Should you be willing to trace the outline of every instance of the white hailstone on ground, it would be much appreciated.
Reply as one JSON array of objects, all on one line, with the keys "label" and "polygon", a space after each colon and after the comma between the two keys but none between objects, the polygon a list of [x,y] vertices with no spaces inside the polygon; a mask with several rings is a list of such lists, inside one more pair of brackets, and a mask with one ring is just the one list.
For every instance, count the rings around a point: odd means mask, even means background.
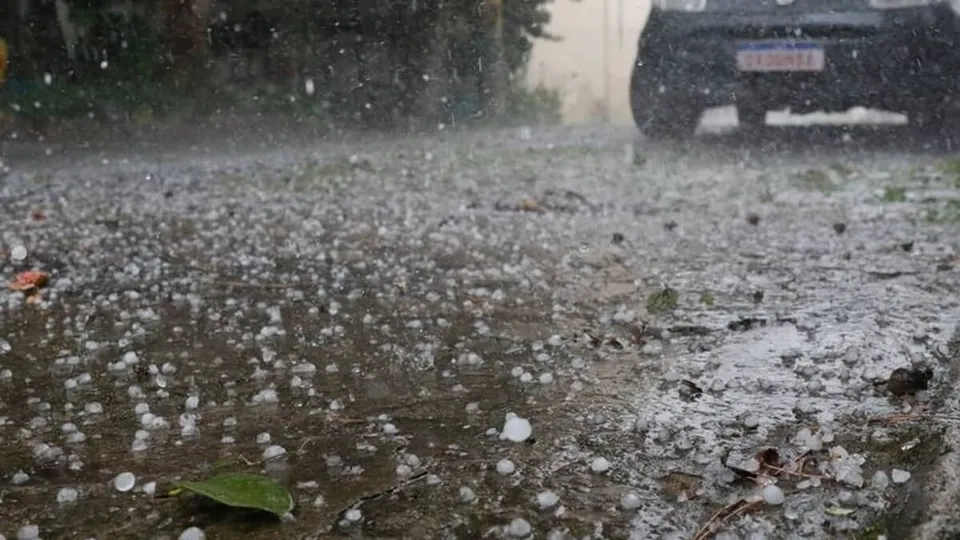
[{"label": "white hailstone on ground", "polygon": [[354,523],[359,522],[362,518],[362,512],[358,508],[353,508],[345,512],[344,517],[348,522]]},{"label": "white hailstone on ground", "polygon": [[440,485],[442,482],[441,478],[435,474],[430,474],[426,477],[425,481],[428,486],[433,486]]},{"label": "white hailstone on ground", "polygon": [[508,413],[500,438],[503,440],[508,440],[512,442],[522,442],[527,440],[532,434],[532,427],[529,421],[512,413]]},{"label": "white hailstone on ground", "polygon": [[870,482],[872,487],[881,490],[883,490],[890,486],[890,479],[886,473],[882,470],[876,472],[872,477]]},{"label": "white hailstone on ground", "polygon": [[143,485],[143,492],[148,496],[155,496],[157,484],[154,480]]},{"label": "white hailstone on ground", "polygon": [[40,535],[39,528],[37,525],[30,524],[20,527],[17,533],[17,540],[40,540]]},{"label": "white hailstone on ground", "polygon": [[195,396],[189,396],[185,401],[185,408],[189,410],[197,409],[199,406],[199,397]]},{"label": "white hailstone on ground", "polygon": [[271,439],[270,433],[264,432],[257,435],[256,440],[257,444],[266,444],[270,443]]},{"label": "white hailstone on ground", "polygon": [[476,493],[470,488],[466,486],[459,488],[459,495],[462,502],[466,503],[470,503],[474,502],[477,498]]},{"label": "white hailstone on ground", "polygon": [[252,401],[255,404],[269,404],[278,403],[279,399],[277,392],[273,389],[264,389],[259,392],[253,396]]},{"label": "white hailstone on ground", "polygon": [[130,472],[125,472],[117,475],[114,479],[113,484],[116,490],[123,492],[127,492],[133,489],[135,485],[136,479],[134,474]]},{"label": "white hailstone on ground", "polygon": [[28,254],[27,248],[22,245],[15,245],[10,251],[10,258],[15,261],[22,261],[26,259]]},{"label": "white hailstone on ground", "polygon": [[633,510],[638,508],[642,505],[642,500],[640,496],[635,492],[630,491],[622,496],[620,503],[621,507],[626,510]]},{"label": "white hailstone on ground", "polygon": [[552,383],[554,380],[553,374],[549,373],[544,373],[539,376],[539,382],[544,385],[548,385]]},{"label": "white hailstone on ground", "polygon": [[507,526],[507,533],[511,536],[517,538],[524,538],[530,535],[532,531],[532,527],[529,522],[522,518],[516,518]]},{"label": "white hailstone on ground", "polygon": [[520,377],[520,381],[523,383],[528,383],[532,382],[533,378],[532,374],[528,372],[524,372]]},{"label": "white hailstone on ground", "polygon": [[398,478],[402,480],[409,479],[412,475],[412,471],[411,467],[405,464],[401,464],[397,466],[395,471]]},{"label": "white hailstone on ground", "polygon": [[591,464],[591,471],[597,474],[601,474],[607,472],[611,468],[611,464],[606,458],[602,457],[598,457],[593,460]]},{"label": "white hailstone on ground", "polygon": [[497,462],[496,467],[497,472],[503,475],[509,475],[513,474],[516,470],[514,463],[508,459],[504,458]]},{"label": "white hailstone on ground", "polygon": [[264,460],[268,460],[277,458],[286,454],[286,450],[282,446],[276,445],[272,445],[265,448],[262,455]]},{"label": "white hailstone on ground", "polygon": [[785,500],[785,496],[781,488],[773,484],[766,486],[763,490],[763,500],[769,505],[779,505],[783,504]]},{"label": "white hailstone on ground", "polygon": [[398,429],[393,423],[387,423],[382,426],[382,430],[384,434],[389,435],[394,435],[398,433]]},{"label": "white hailstone on ground", "polygon": [[189,527],[183,531],[179,536],[179,540],[205,540],[205,534],[203,530],[197,527]]},{"label": "white hailstone on ground", "polygon": [[911,477],[911,473],[905,470],[897,469],[891,469],[891,476],[892,481],[896,484],[902,484],[907,482]]},{"label": "white hailstone on ground", "polygon": [[128,366],[133,366],[139,362],[139,358],[136,352],[132,351],[127,351],[122,357],[121,361]]},{"label": "white hailstone on ground", "polygon": [[553,491],[548,490],[538,493],[537,498],[537,502],[538,506],[542,509],[547,509],[552,507],[556,505],[559,501],[559,496]]},{"label": "white hailstone on ground", "polygon": [[77,490],[73,488],[66,487],[60,489],[56,495],[56,499],[59,504],[66,504],[74,502],[78,499],[79,494]]}]

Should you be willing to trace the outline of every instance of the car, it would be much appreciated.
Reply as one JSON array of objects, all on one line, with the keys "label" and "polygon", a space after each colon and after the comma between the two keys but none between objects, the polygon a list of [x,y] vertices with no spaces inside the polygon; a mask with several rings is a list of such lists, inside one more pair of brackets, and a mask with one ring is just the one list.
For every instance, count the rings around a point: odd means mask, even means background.
[{"label": "car", "polygon": [[653,138],[693,135],[706,108],[735,104],[741,127],[763,126],[768,111],[788,109],[793,113],[846,111],[857,106],[904,113],[912,124],[941,129],[955,124],[960,118],[954,97],[960,93],[960,18],[956,0],[654,0],[646,25],[641,32],[629,92],[634,120],[642,132]]}]

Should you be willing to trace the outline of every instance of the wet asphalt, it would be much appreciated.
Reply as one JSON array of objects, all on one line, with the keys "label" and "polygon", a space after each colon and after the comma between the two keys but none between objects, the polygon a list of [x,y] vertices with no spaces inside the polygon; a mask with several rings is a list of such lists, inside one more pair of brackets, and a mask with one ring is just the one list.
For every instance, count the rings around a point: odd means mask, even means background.
[{"label": "wet asphalt", "polygon": [[[422,136],[322,136],[307,129],[77,142],[6,141],[0,151],[9,170],[0,182],[0,273],[6,281],[29,269],[49,274],[49,283],[29,299],[21,292],[0,292],[0,534],[13,538],[174,538],[195,526],[209,538],[286,538],[949,538],[957,402],[952,389],[959,353],[951,343],[959,317],[960,158],[953,156],[953,136],[886,127],[775,129],[754,133],[709,133],[674,144],[641,140],[631,128],[595,126],[446,131]],[[173,484],[227,470],[269,474],[289,487],[297,503],[293,522],[163,496]],[[896,368],[932,369],[928,386],[892,396],[883,382]],[[531,421],[532,436],[516,443],[500,436],[510,412]],[[118,492],[113,481],[121,472],[135,475],[135,488]]]}]

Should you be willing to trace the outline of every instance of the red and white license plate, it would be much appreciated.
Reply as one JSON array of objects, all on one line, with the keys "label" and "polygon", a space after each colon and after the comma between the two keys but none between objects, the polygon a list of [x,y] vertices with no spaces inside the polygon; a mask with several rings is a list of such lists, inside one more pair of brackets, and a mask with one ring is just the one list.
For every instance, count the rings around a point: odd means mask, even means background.
[{"label": "red and white license plate", "polygon": [[819,43],[780,41],[756,41],[754,42],[741,42],[736,44],[736,58],[738,71],[747,72],[817,72],[824,70],[825,60],[824,48]]}]

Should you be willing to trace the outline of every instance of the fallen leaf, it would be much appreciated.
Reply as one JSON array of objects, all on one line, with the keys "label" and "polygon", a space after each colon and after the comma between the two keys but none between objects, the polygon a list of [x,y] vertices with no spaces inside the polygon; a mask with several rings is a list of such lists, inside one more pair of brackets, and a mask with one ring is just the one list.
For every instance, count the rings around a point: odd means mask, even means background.
[{"label": "fallen leaf", "polygon": [[828,515],[841,517],[850,515],[854,513],[856,509],[837,506],[827,506],[824,510]]},{"label": "fallen leaf", "polygon": [[289,515],[294,506],[294,500],[288,490],[278,483],[271,479],[263,476],[241,473],[224,473],[199,482],[185,482],[178,485],[176,491],[188,491],[211,499],[227,506],[263,510],[284,519]]},{"label": "fallen leaf", "polygon": [[648,313],[656,314],[673,311],[678,305],[679,295],[678,291],[669,287],[666,287],[661,290],[651,293],[647,298],[646,305]]},{"label": "fallen leaf", "polygon": [[45,286],[49,280],[49,275],[43,272],[37,271],[26,271],[20,273],[15,276],[14,281],[8,284],[8,288],[13,291],[22,292],[28,295],[35,293],[39,289]]}]

